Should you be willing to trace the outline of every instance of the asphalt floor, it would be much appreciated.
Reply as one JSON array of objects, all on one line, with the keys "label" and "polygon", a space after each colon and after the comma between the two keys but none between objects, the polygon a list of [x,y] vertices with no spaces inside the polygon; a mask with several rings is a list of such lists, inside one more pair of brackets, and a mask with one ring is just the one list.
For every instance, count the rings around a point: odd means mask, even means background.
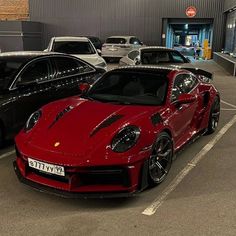
[{"label": "asphalt floor", "polygon": [[[144,191],[136,197],[119,199],[67,199],[39,192],[21,184],[15,175],[12,164],[16,154],[8,154],[13,150],[13,146],[10,142],[4,149],[0,150],[0,235],[37,235],[120,235],[229,235],[236,236],[236,135],[236,93],[236,77],[232,77],[219,66],[212,61],[198,61],[195,65],[215,73],[213,83],[221,93],[221,117],[218,129],[213,135],[203,136],[180,153],[177,157],[166,180],[158,186]],[[116,67],[115,63],[108,67]]]}]

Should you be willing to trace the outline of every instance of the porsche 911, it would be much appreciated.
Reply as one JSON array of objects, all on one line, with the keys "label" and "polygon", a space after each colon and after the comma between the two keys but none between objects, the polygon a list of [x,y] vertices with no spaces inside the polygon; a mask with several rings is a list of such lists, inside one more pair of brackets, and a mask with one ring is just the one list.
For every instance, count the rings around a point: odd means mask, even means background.
[{"label": "porsche 911", "polygon": [[17,157],[14,163],[15,171],[20,181],[42,191],[73,197],[98,197],[129,196],[139,192],[150,186],[158,185],[165,180],[171,168],[173,157],[188,143],[204,134],[211,134],[216,130],[220,115],[220,94],[202,70],[192,69],[191,70],[172,68],[137,66],[114,69],[106,73],[93,85],[84,84],[81,90],[84,92],[80,95],[50,103],[32,114],[15,140]]}]

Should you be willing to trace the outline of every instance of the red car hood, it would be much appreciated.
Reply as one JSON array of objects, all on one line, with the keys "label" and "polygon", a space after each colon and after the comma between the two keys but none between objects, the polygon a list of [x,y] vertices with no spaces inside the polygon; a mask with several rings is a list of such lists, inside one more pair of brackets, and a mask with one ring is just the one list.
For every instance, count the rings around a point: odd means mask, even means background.
[{"label": "red car hood", "polygon": [[[107,147],[111,142],[116,132],[124,126],[129,124],[133,124],[139,126],[139,121],[146,119],[150,121],[150,116],[154,109],[154,107],[145,106],[117,105],[92,101],[81,99],[74,99],[74,101],[57,103],[57,105],[52,106],[46,112],[43,108],[43,113],[42,117],[36,126],[31,132],[30,137],[28,140],[28,144],[37,148],[57,153],[62,153],[66,155],[81,156],[86,156],[90,155],[97,150],[102,153],[105,153]],[[60,118],[56,119],[56,118],[61,111]],[[157,107],[155,107],[155,113],[157,111]],[[68,110],[65,112],[65,107]]]}]

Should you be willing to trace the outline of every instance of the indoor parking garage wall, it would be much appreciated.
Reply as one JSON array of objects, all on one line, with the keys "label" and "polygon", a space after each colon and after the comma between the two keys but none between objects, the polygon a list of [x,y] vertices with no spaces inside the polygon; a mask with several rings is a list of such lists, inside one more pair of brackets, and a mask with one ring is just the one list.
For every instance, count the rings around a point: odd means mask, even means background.
[{"label": "indoor parking garage wall", "polygon": [[225,0],[224,11],[227,11],[235,7],[236,7],[236,0]]},{"label": "indoor parking garage wall", "polygon": [[185,11],[188,6],[194,6],[198,9],[195,18],[214,18],[214,23],[213,28],[214,32],[213,39],[213,50],[217,51],[221,50],[223,44],[224,8],[224,0],[29,0],[30,8],[30,20],[40,22],[44,24],[43,37],[43,47],[46,47],[50,38],[54,36],[70,35],[74,36],[85,35],[99,36],[103,41],[107,37],[113,35],[137,35],[146,45],[161,45],[162,23],[162,18],[187,18]]}]

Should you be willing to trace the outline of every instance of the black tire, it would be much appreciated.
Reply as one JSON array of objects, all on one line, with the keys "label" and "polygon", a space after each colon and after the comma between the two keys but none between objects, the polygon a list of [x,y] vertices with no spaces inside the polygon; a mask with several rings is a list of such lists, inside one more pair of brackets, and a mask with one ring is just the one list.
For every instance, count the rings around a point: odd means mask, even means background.
[{"label": "black tire", "polygon": [[170,137],[166,132],[161,132],[163,133],[160,133],[153,146],[152,153],[149,159],[148,174],[149,172],[149,182],[150,186],[153,186],[161,183],[166,177],[171,167],[173,154],[173,145],[172,141]]},{"label": "black tire", "polygon": [[220,101],[219,97],[215,97],[215,98],[211,107],[211,109],[209,117],[208,125],[207,130],[207,134],[211,134],[214,133],[217,128],[219,122],[220,114]]}]

